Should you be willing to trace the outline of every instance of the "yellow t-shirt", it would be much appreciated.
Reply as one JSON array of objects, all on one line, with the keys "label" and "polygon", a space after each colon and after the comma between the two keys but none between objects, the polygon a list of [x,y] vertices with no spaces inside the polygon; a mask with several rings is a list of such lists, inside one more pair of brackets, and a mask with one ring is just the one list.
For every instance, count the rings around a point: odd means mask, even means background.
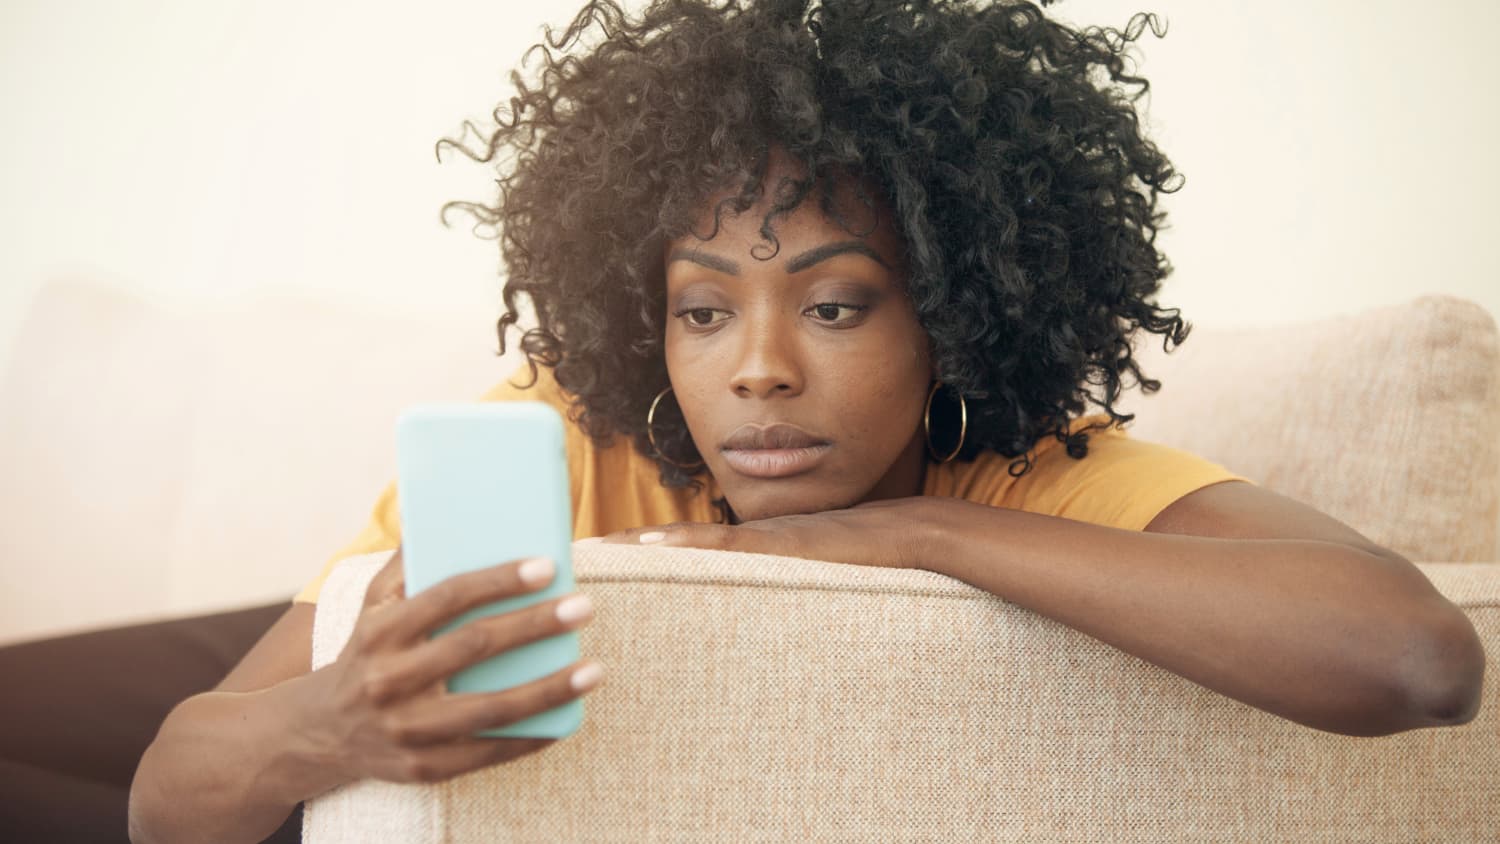
[{"label": "yellow t-shirt", "polygon": [[[1192,491],[1221,481],[1246,479],[1189,452],[1133,439],[1124,430],[1113,428],[1089,432],[1087,457],[1075,461],[1054,436],[1043,437],[1034,447],[1032,468],[1018,480],[1007,472],[1011,458],[986,450],[971,462],[928,463],[922,494],[950,497],[1132,530],[1142,530],[1169,505]],[[660,485],[656,462],[636,452],[627,436],[617,435],[611,445],[601,448],[577,425],[566,420],[564,426],[573,511],[573,538],[599,536],[623,529],[681,521],[714,522],[717,514],[710,499],[723,495],[710,476],[702,476],[706,487],[694,493],[690,488],[667,489]],[[370,521],[353,541],[330,558],[320,573],[293,598],[298,602],[315,602],[323,582],[337,563],[350,556],[394,549],[401,543],[396,484],[392,480],[377,499]],[[552,405],[567,420],[567,404],[549,368],[539,366],[536,383],[524,390],[509,382],[530,382],[529,368],[523,364],[512,376],[489,390],[481,401],[540,400]],[[1109,419],[1105,413],[1073,419],[1069,431]]]}]

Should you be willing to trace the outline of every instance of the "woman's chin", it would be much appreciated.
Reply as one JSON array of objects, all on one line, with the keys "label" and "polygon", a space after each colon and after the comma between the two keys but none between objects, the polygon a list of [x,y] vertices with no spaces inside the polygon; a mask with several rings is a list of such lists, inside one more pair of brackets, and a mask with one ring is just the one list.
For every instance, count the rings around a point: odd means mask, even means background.
[{"label": "woman's chin", "polygon": [[740,484],[735,491],[723,491],[739,522],[747,522],[789,515],[812,513],[849,507],[858,498],[852,493],[841,493],[824,489],[808,488],[796,489],[793,484],[785,482],[751,481]]}]

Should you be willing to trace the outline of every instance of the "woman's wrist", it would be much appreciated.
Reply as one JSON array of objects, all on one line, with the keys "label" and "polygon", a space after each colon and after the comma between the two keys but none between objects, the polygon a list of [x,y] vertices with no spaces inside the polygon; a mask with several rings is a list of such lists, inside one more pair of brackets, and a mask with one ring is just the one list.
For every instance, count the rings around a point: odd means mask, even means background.
[{"label": "woman's wrist", "polygon": [[262,769],[277,799],[293,804],[311,799],[356,778],[346,767],[343,749],[331,722],[324,685],[329,670],[325,668],[284,681],[257,693],[265,697],[265,711],[272,714],[265,739],[273,755]]},{"label": "woman's wrist", "polygon": [[962,542],[957,539],[966,523],[967,509],[973,504],[961,499],[933,496],[921,496],[904,500],[910,506],[905,511],[907,517],[899,524],[899,534],[891,539],[900,548],[904,567],[920,569],[951,575],[951,571],[946,564],[955,552],[954,547]]},{"label": "woman's wrist", "polygon": [[132,840],[144,842],[202,841],[233,842],[260,841],[276,830],[299,803],[347,781],[337,760],[305,725],[316,724],[316,681],[303,674],[262,690],[243,692],[205,692],[186,699],[171,711],[142,757],[132,783],[128,814]]}]

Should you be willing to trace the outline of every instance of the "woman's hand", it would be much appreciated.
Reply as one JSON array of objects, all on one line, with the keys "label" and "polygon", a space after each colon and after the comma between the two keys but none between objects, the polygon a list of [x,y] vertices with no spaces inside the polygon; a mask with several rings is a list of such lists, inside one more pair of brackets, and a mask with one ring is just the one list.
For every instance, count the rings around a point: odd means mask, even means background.
[{"label": "woman's hand", "polygon": [[733,525],[683,522],[618,531],[601,537],[602,542],[624,544],[646,544],[730,550],[881,567],[919,568],[921,536],[930,523],[924,517],[934,501],[920,496],[867,502],[844,509],[780,516]]},{"label": "woman's hand", "polygon": [[475,737],[475,732],[512,723],[570,701],[597,685],[597,676],[580,690],[569,685],[574,671],[595,661],[586,659],[548,676],[508,689],[490,693],[448,693],[444,681],[456,671],[519,645],[581,627],[592,618],[592,608],[570,623],[558,619],[557,606],[569,596],[480,619],[430,640],[430,632],[473,608],[545,587],[552,579],[551,572],[533,583],[522,580],[520,560],[455,576],[406,599],[400,548],[372,580],[348,644],[326,671],[315,693],[322,698],[314,731],[328,756],[350,780],[373,778],[395,782],[435,782],[534,752],[557,741],[550,738]]}]

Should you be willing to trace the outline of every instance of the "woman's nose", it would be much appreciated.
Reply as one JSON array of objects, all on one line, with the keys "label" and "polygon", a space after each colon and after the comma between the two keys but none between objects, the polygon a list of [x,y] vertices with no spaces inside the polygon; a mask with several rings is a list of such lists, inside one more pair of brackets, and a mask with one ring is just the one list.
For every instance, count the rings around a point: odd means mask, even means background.
[{"label": "woman's nose", "polygon": [[742,332],[741,343],[730,387],[739,396],[764,398],[779,394],[796,394],[801,392],[804,378],[796,342],[775,326],[764,321]]}]

